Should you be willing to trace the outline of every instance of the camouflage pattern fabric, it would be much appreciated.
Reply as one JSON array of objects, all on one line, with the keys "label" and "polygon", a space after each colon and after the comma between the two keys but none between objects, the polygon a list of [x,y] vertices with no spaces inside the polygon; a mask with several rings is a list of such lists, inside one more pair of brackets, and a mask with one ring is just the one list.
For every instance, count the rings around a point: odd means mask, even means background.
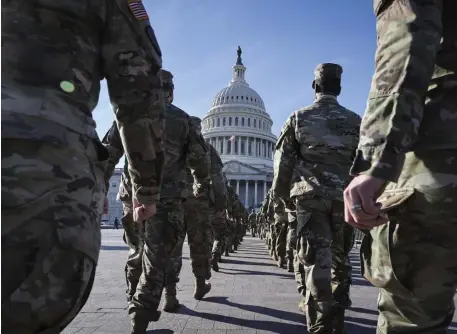
[{"label": "camouflage pattern fabric", "polygon": [[188,240],[192,270],[193,273],[196,278],[210,279],[211,275],[211,268],[210,263],[212,255],[212,228],[210,218],[210,210],[208,198],[195,198],[189,197],[184,204],[185,218]]},{"label": "camouflage pattern fabric", "polygon": [[[185,229],[184,224],[184,212],[182,204],[182,199],[161,199],[157,206],[157,214],[145,222],[144,243],[142,262],[142,270],[136,290],[129,302],[129,314],[141,314],[144,318],[158,308],[164,286],[169,280],[166,275],[170,265],[173,252],[180,247]],[[176,277],[171,277],[172,280]]]},{"label": "camouflage pattern fabric", "polygon": [[[342,230],[341,220],[332,220],[333,201],[343,204],[343,192],[350,179],[348,172],[358,141],[360,116],[338,104],[336,96],[326,93],[316,93],[314,103],[296,111],[286,120],[276,145],[274,157],[274,176],[271,192],[276,205],[285,205],[284,199],[292,198],[296,200],[297,222],[297,252],[306,274],[306,295],[304,300],[309,333],[319,333],[333,330],[333,303],[333,299],[331,281],[332,246],[333,231]],[[338,64],[320,64],[316,69],[316,81],[321,80],[324,74],[337,78],[341,76],[342,68]],[[300,166],[300,182],[297,178],[294,183],[294,170]],[[349,278],[341,276],[337,278],[339,284]],[[336,239],[334,247],[345,247],[338,244]]]},{"label": "camouflage pattern fabric", "polygon": [[274,221],[274,225],[275,234],[276,238],[275,243],[276,248],[275,248],[278,259],[278,265],[281,266],[285,265],[286,261],[286,246],[287,240],[288,220],[288,216],[284,209],[283,205],[281,208],[275,208]]},{"label": "camouflage pattern fabric", "polygon": [[[130,162],[134,190],[140,203],[155,203],[161,182],[161,172],[164,162],[162,142],[164,102],[160,82],[156,74],[162,64],[160,49],[146,15],[138,20],[129,9],[127,1],[96,0],[89,3],[65,0],[57,2],[23,3],[11,1],[2,4],[2,90],[2,144],[10,148],[2,154],[2,264],[4,271],[12,273],[15,283],[4,282],[5,288],[2,301],[2,328],[7,332],[18,333],[23,330],[33,332],[40,330],[62,330],[65,323],[71,321],[85,301],[83,297],[91,285],[92,267],[95,268],[100,247],[100,223],[104,189],[103,176],[106,166],[107,153],[98,139],[92,114],[99,98],[101,78],[106,78],[111,99],[123,142]],[[21,285],[29,274],[37,277],[32,299],[26,292],[31,288]],[[57,277],[51,282],[39,282],[43,269],[55,271],[46,273]],[[35,304],[37,299],[41,300],[39,310]],[[22,306],[15,307],[19,299]],[[79,279],[81,286],[74,285]]]},{"label": "camouflage pattern fabric", "polygon": [[457,34],[455,15],[457,5],[456,1],[408,1],[375,2],[374,8],[377,19],[377,38],[376,69],[372,82],[370,96],[362,123],[359,147],[351,173],[355,175],[366,174],[390,181],[378,199],[389,216],[389,223],[372,229],[362,241],[361,250],[363,275],[380,290],[378,305],[380,313],[377,333],[446,333],[455,309],[453,299],[457,286],[457,207],[454,202],[457,197],[457,130],[457,88],[456,84]]},{"label": "camouflage pattern fabric", "polygon": [[227,221],[226,216],[224,211],[216,211],[212,216],[212,221],[211,221],[215,236],[214,235],[214,240],[212,250],[212,256],[220,259],[224,248],[226,235],[227,231]]},{"label": "camouflage pattern fabric", "polygon": [[297,240],[297,235],[296,231],[297,227],[296,212],[289,212],[288,215],[288,229],[286,239],[286,255],[288,263],[293,263],[294,259],[295,251]]},{"label": "camouflage pattern fabric", "polygon": [[[31,332],[38,333],[45,329],[60,331],[74,318],[85,303],[92,287],[101,242],[100,227],[104,195],[104,167],[107,156],[102,155],[107,151],[100,150],[101,144],[83,137],[70,131],[66,136],[67,146],[60,146],[36,141],[13,139],[2,139],[2,271],[10,273],[2,278],[2,331],[12,333]],[[31,282],[28,277],[35,277]]]},{"label": "camouflage pattern fabric", "polygon": [[[129,313],[132,319],[132,325],[143,326],[145,320],[154,320],[163,289],[167,287],[167,293],[172,293],[172,288],[178,280],[181,266],[182,246],[185,230],[183,202],[187,195],[186,168],[188,167],[193,177],[194,184],[193,191],[194,196],[200,197],[209,191],[210,177],[208,149],[198,134],[197,126],[184,111],[167,103],[166,124],[167,135],[165,149],[167,153],[163,179],[163,195],[157,206],[157,214],[145,223],[144,245],[142,260],[142,271],[136,291],[129,303]],[[128,190],[121,187],[119,194],[119,198],[128,198]]]}]

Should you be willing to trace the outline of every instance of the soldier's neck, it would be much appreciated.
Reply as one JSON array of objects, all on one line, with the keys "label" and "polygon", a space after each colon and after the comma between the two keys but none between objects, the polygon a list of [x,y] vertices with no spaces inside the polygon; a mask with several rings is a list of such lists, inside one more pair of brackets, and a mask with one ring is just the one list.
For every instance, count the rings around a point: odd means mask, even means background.
[{"label": "soldier's neck", "polygon": [[314,102],[321,101],[319,100],[326,99],[331,99],[337,101],[337,96],[331,94],[323,93],[315,93],[315,95]]}]

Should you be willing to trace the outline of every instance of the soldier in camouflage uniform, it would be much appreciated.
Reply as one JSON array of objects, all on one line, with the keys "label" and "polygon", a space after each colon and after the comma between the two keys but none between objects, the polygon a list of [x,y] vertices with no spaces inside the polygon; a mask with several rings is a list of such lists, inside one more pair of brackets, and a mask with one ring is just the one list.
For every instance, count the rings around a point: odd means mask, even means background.
[{"label": "soldier in camouflage uniform", "polygon": [[[135,293],[142,271],[142,258],[144,247],[144,240],[145,226],[144,221],[134,222],[132,199],[132,186],[130,177],[128,171],[128,162],[126,158],[124,165],[124,170],[121,176],[121,180],[118,195],[118,199],[123,203],[123,216],[121,219],[124,231],[123,240],[130,248],[130,250],[125,268],[125,272],[127,288],[127,301],[130,301]],[[167,284],[165,290],[166,296],[164,306],[164,310],[168,312],[174,312],[179,304],[175,304],[176,284],[179,280],[179,275],[182,265],[182,250],[185,236],[184,232],[180,239],[180,242],[173,252],[167,270],[166,276]],[[115,167],[122,157],[124,152],[116,120],[104,137],[102,142],[108,150],[110,155],[107,172],[105,178],[106,187],[109,188],[109,180]]]},{"label": "soldier in camouflage uniform", "polygon": [[234,252],[233,246],[235,237],[236,223],[235,218],[234,220],[235,210],[236,193],[231,185],[227,185],[228,200],[227,201],[227,234],[225,246],[225,256],[229,256],[229,254]]},{"label": "soldier in camouflage uniform", "polygon": [[275,247],[276,255],[278,259],[276,260],[278,268],[284,268],[287,262],[286,259],[286,245],[287,241],[288,221],[288,216],[285,211],[285,207],[281,205],[282,206],[276,206],[275,209],[273,225],[276,237],[275,242]]},{"label": "soldier in camouflage uniform", "polygon": [[[295,200],[297,213],[297,253],[306,273],[306,294],[300,304],[306,311],[308,329],[309,333],[344,333],[344,311],[349,305],[349,268],[342,252],[334,252],[332,257],[332,244],[339,249],[344,248],[343,232],[343,189],[349,182],[348,170],[357,145],[360,117],[353,112],[341,106],[336,99],[339,94],[342,69],[339,65],[326,63],[318,65],[315,71],[315,79],[312,86],[315,90],[315,99],[314,103],[293,113],[284,124],[281,134],[277,142],[274,163],[273,197],[285,198],[289,196]],[[301,183],[290,191],[294,168],[300,163],[306,172]]]},{"label": "soldier in camouflage uniform", "polygon": [[135,292],[129,302],[129,311],[132,321],[132,333],[139,334],[145,333],[149,321],[158,321],[160,314],[157,310],[164,287],[166,294],[166,302],[171,309],[179,307],[179,303],[176,298],[176,283],[178,279],[179,272],[170,270],[173,264],[171,259],[176,258],[176,252],[181,252],[185,229],[185,224],[183,202],[187,196],[186,166],[191,169],[194,181],[194,196],[199,197],[207,196],[210,184],[210,164],[207,146],[198,131],[198,125],[185,112],[172,104],[173,98],[173,87],[171,72],[161,70],[160,74],[166,99],[166,128],[167,134],[165,143],[166,159],[160,200],[157,209],[157,215],[145,222],[144,235],[144,243],[142,255],[142,272]]},{"label": "soldier in camouflage uniform", "polygon": [[256,214],[253,212],[251,212],[248,217],[248,219],[250,230],[252,237],[256,237],[256,235],[258,235],[256,231]]},{"label": "soldier in camouflage uniform", "polygon": [[409,0],[401,1],[378,1],[374,2],[376,18],[377,35],[376,69],[372,81],[370,96],[361,126],[359,147],[351,171],[351,175],[357,175],[345,192],[346,219],[355,226],[368,231],[361,246],[363,276],[380,289],[378,304],[380,314],[376,333],[445,333],[452,321],[455,308],[453,300],[457,286],[457,77],[457,2],[452,0],[430,1]]},{"label": "soldier in camouflage uniform", "polygon": [[214,196],[211,219],[211,223],[214,234],[214,238],[212,248],[211,262],[213,270],[219,271],[218,263],[221,257],[223,243],[227,227],[227,222],[225,212],[227,204],[227,190],[225,178],[222,171],[223,165],[222,161],[216,149],[210,144],[208,145],[210,149],[211,167],[211,184],[212,196]]},{"label": "soldier in camouflage uniform", "polygon": [[[187,184],[190,195],[184,203],[185,219],[190,255],[192,271],[195,278],[195,283],[194,298],[198,300],[202,299],[211,289],[210,283],[205,281],[210,279],[211,275],[211,264],[212,234],[212,230],[210,210],[213,204],[214,198],[212,198],[210,189],[202,196],[196,197],[191,194],[194,179],[189,168],[187,171]],[[200,140],[204,141],[201,135],[201,119],[197,117],[192,117],[193,122],[197,125],[197,129]],[[205,143],[208,151],[208,157],[211,169],[210,153],[210,149],[207,143]]]},{"label": "soldier in camouflage uniform", "polygon": [[[95,0],[90,2],[58,1],[6,1],[2,3],[2,54],[2,249],[2,271],[9,274],[2,276],[2,333],[59,333],[74,318],[85,303],[91,290],[100,249],[100,224],[105,190],[104,177],[108,153],[99,140],[92,114],[99,98],[101,78],[106,78],[111,99],[120,129],[122,142],[130,161],[138,214],[144,219],[154,214],[164,158],[162,144],[164,103],[157,72],[161,66],[161,53],[148,19],[146,11],[136,12],[129,10],[128,1]],[[144,138],[151,138],[145,144]]]}]

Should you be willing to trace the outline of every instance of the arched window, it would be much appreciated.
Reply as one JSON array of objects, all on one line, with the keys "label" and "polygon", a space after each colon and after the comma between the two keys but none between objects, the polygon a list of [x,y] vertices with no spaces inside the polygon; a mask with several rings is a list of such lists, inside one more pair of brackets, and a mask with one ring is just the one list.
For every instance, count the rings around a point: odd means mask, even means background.
[{"label": "arched window", "polygon": [[247,121],[248,127],[252,126],[251,125],[250,118],[248,118]]},{"label": "arched window", "polygon": [[245,119],[246,118],[242,117],[241,122],[241,126],[245,126]]},{"label": "arched window", "polygon": [[235,126],[238,126],[238,117],[235,117]]},{"label": "arched window", "polygon": [[257,126],[257,121],[258,120],[254,119],[254,122],[253,125],[255,129]]},{"label": "arched window", "polygon": [[217,118],[217,127],[220,127],[220,118]]},{"label": "arched window", "polygon": [[224,116],[223,121],[223,126],[226,126],[226,119]]},{"label": "arched window", "polygon": [[232,117],[229,117],[229,124],[227,125],[232,126]]}]

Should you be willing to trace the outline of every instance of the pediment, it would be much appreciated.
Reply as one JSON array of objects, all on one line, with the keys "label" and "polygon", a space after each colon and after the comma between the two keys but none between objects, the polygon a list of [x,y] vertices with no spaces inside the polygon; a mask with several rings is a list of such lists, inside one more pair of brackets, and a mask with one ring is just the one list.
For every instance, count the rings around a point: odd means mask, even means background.
[{"label": "pediment", "polygon": [[225,163],[224,162],[223,172],[227,174],[235,174],[250,175],[254,175],[265,174],[265,172],[259,169],[249,165],[240,162],[238,161],[232,160]]}]

